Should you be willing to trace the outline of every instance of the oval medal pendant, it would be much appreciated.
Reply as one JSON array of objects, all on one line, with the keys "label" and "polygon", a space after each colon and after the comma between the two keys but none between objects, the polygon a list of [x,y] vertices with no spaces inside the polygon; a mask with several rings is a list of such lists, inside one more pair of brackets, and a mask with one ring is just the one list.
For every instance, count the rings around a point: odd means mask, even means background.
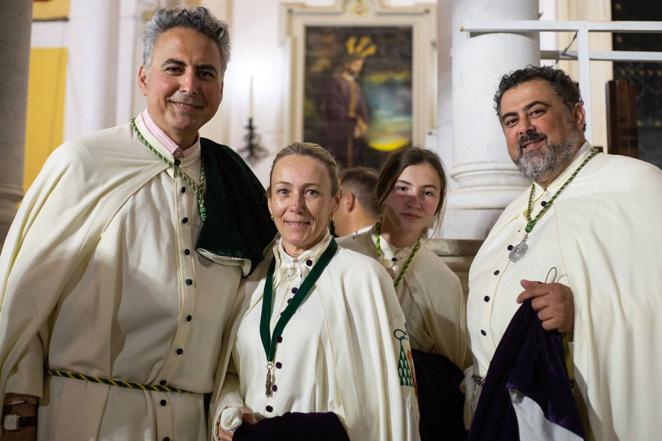
[{"label": "oval medal pendant", "polygon": [[511,262],[516,262],[522,258],[526,253],[528,249],[526,242],[528,235],[525,235],[521,242],[514,247],[510,252],[508,257]]}]

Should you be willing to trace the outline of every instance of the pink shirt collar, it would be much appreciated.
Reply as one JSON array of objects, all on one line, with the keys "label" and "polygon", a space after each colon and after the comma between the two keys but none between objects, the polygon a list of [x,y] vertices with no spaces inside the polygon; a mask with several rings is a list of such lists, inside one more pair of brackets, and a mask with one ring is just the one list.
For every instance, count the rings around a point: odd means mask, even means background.
[{"label": "pink shirt collar", "polygon": [[149,114],[147,107],[141,114],[146,127],[153,136],[172,154],[174,158],[181,158],[186,157],[196,151],[195,145],[200,143],[200,137],[196,135],[196,140],[190,147],[183,149],[170,138],[154,121]]}]

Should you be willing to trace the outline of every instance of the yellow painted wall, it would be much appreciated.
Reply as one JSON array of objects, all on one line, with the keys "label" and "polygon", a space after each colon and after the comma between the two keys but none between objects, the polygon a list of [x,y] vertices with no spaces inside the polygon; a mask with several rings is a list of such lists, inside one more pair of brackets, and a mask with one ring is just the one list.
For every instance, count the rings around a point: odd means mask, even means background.
[{"label": "yellow painted wall", "polygon": [[63,140],[64,109],[67,54],[67,48],[32,48],[30,55],[30,61],[28,95],[28,104],[23,186],[26,190],[34,179],[48,156]]},{"label": "yellow painted wall", "polygon": [[[69,13],[69,0],[48,0],[44,1],[33,1],[33,19],[42,20],[54,19],[68,17]],[[19,0],[23,2],[27,0]]]}]

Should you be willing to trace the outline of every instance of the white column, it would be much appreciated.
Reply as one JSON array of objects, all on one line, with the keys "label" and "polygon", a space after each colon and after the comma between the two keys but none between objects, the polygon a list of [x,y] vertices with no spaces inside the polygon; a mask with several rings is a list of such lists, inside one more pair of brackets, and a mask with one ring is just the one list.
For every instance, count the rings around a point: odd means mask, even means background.
[{"label": "white column", "polygon": [[115,123],[120,124],[129,120],[143,109],[145,105],[140,93],[138,85],[138,73],[139,67],[142,63],[142,45],[141,38],[144,25],[143,13],[151,7],[138,0],[119,0],[117,54],[117,68],[115,108]]},{"label": "white column", "polygon": [[[463,21],[484,21],[530,19],[538,19],[538,2],[530,0],[454,0],[452,15],[452,70],[452,162],[450,174],[454,182],[450,192],[442,233],[443,238],[460,239],[484,239],[503,208],[529,183],[517,170],[508,156],[504,138],[493,107],[493,97],[500,78],[503,74],[530,64],[539,65],[539,36],[509,33],[472,36],[459,30]],[[449,107],[447,100],[439,106]]]},{"label": "white column", "polygon": [[[235,50],[237,42],[236,35],[236,27],[233,22],[233,15],[232,0],[203,0],[202,5],[208,8],[215,17],[227,23],[230,27],[231,54],[229,67],[224,79],[225,85],[223,99],[217,112],[214,116],[200,131],[202,136],[223,144],[227,144],[236,149],[243,146],[232,144],[232,130],[242,131],[247,121],[239,120],[238,125],[233,128],[235,114],[242,112],[237,112],[235,94],[243,98],[247,96],[248,89],[244,89],[244,83],[231,80],[230,70],[238,58],[240,62],[244,54]],[[243,72],[247,82],[252,72]],[[260,28],[255,22],[251,22],[251,27]],[[241,89],[241,93],[237,93],[237,89]],[[238,45],[241,47],[241,40]]]},{"label": "white column", "polygon": [[118,24],[119,2],[115,0],[71,0],[70,6],[69,27],[70,42],[69,49],[69,63],[67,71],[64,138],[68,139],[74,136],[112,126],[116,124],[116,106],[118,59]]},{"label": "white column", "polygon": [[0,90],[0,101],[3,105],[0,115],[0,162],[2,169],[0,176],[0,244],[2,244],[22,196],[23,166],[25,139],[29,64],[32,18],[32,1],[13,1],[4,3],[0,17],[0,76],[2,83]]}]

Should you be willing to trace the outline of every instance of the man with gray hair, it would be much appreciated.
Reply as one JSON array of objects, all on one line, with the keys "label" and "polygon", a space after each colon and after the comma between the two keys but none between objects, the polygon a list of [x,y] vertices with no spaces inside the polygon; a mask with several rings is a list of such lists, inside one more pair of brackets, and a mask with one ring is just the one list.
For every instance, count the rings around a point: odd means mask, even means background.
[{"label": "man with gray hair", "polygon": [[197,130],[214,116],[222,99],[224,73],[229,59],[229,38],[226,24],[217,20],[204,7],[157,11],[147,26],[138,86],[147,98],[147,108],[127,124],[85,135],[64,143],[54,151],[25,197],[6,240],[0,260],[0,395],[3,400],[3,439],[78,440],[207,440],[205,395],[213,390],[222,338],[242,275],[247,275],[261,258],[261,250],[274,237],[262,186],[241,159],[231,149],[200,137]]}]

